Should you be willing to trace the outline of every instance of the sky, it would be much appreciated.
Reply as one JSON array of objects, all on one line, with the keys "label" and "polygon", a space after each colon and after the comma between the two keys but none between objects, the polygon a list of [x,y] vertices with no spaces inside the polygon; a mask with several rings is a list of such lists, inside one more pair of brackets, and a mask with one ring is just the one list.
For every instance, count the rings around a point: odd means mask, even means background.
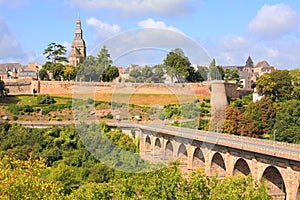
[{"label": "sky", "polygon": [[[129,63],[142,64],[153,64],[162,62],[166,54],[170,49],[159,43],[168,41],[172,42],[173,46],[181,48],[182,41],[187,41],[196,44],[205,52],[210,59],[215,58],[218,65],[244,65],[249,55],[255,63],[265,60],[271,65],[275,66],[279,69],[289,69],[300,68],[300,0],[279,1],[275,0],[257,1],[235,0],[42,0],[0,0],[0,63],[11,62],[20,62],[24,64],[35,62],[42,64],[46,61],[43,51],[51,41],[65,45],[69,53],[72,41],[74,37],[75,24],[79,14],[82,24],[83,36],[87,46],[88,55],[95,54],[95,49],[109,41],[116,41],[108,52],[114,52],[118,46],[129,50],[125,55],[115,55],[114,60],[116,65],[126,67]],[[149,42],[142,48],[145,43],[141,42],[138,31],[144,28],[152,28],[164,30],[165,35],[159,36],[154,32],[149,31],[143,36],[143,40]],[[196,49],[189,53],[188,47],[183,47],[184,51],[188,57],[198,56]],[[192,64],[202,64],[200,60],[194,59]],[[178,33],[181,37],[178,43]]]}]

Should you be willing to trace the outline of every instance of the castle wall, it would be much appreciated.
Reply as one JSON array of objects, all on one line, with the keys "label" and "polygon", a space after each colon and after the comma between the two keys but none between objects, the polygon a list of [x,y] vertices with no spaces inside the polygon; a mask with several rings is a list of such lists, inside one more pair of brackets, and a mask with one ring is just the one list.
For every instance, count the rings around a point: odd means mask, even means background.
[{"label": "castle wall", "polygon": [[19,95],[20,94],[32,94],[31,85],[31,81],[29,80],[22,80],[14,79],[12,80],[5,80],[5,86],[8,90],[9,88],[9,94]]},{"label": "castle wall", "polygon": [[207,85],[204,83],[196,83],[174,84],[170,85],[162,84],[153,84],[131,83],[124,83],[120,84],[116,83],[89,82],[60,81],[52,81],[20,80],[5,80],[6,86],[9,90],[9,94],[15,95],[20,94],[32,94],[34,89],[40,94],[65,95],[72,95],[74,91],[79,89],[82,91],[94,91],[94,90],[98,93],[123,93],[127,94],[132,93],[137,93],[144,94],[142,93],[157,94],[173,94],[177,95],[184,94],[189,94],[195,96],[203,96],[208,97],[210,96],[210,92]]},{"label": "castle wall", "polygon": [[[80,86],[80,90],[87,91],[96,90],[97,93],[116,93],[114,92],[123,93],[134,93],[165,94],[173,94],[177,95],[184,94],[190,94],[195,96],[199,96],[210,97],[211,94],[206,83],[196,83],[174,84],[170,85],[162,84],[153,84],[131,83],[121,83],[123,84],[113,83],[89,82],[61,81],[47,81],[25,80],[21,80],[17,79],[15,80],[5,80],[6,88],[10,89],[9,90],[9,94],[15,95],[24,94],[33,94],[33,88],[38,93],[42,94],[63,95],[71,95],[74,93],[74,89],[78,89]],[[224,99],[224,101],[226,96],[230,98],[240,98],[250,93],[250,91],[244,90],[237,90],[236,84],[227,83],[223,83],[218,86],[215,92],[218,97],[217,100]],[[223,89],[220,89],[221,85]]]}]

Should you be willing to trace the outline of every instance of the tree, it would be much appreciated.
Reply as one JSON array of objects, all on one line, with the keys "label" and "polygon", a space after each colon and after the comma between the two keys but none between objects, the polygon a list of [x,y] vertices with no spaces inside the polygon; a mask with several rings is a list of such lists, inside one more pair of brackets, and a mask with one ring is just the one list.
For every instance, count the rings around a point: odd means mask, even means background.
[{"label": "tree", "polygon": [[261,95],[264,95],[269,97],[273,100],[283,101],[291,99],[293,87],[292,86],[292,78],[288,70],[276,70],[274,71],[273,71],[269,74],[264,74],[260,77],[258,79],[256,85],[257,92]]},{"label": "tree", "polygon": [[147,83],[151,82],[151,79],[153,75],[152,69],[153,70],[151,67],[147,66],[146,66],[144,67],[143,67],[141,71],[141,75],[144,80],[144,82],[149,82]]},{"label": "tree", "polygon": [[239,121],[242,115],[240,111],[238,109],[231,107],[227,107],[226,110],[226,116],[225,121],[224,123],[222,132],[224,133],[231,134],[240,135],[240,125]]},{"label": "tree", "polygon": [[97,63],[96,58],[97,57],[92,56],[88,56],[84,61],[79,68],[78,72],[78,76],[84,81],[99,81],[101,72]]},{"label": "tree", "polygon": [[43,68],[39,70],[39,76],[40,80],[49,80],[49,77],[48,73],[46,69]]},{"label": "tree", "polygon": [[66,80],[75,80],[75,79],[77,75],[78,69],[79,68],[71,65],[66,65],[65,68],[63,75],[63,79]]},{"label": "tree", "polygon": [[216,66],[216,62],[215,59],[213,59],[210,64],[209,69],[210,79],[213,80],[223,80],[224,78],[224,71],[222,67],[220,66]]},{"label": "tree", "polygon": [[298,100],[289,100],[291,101],[286,101],[281,103],[277,110],[276,115],[274,127],[272,133],[274,139],[274,136],[276,140],[284,142],[295,143],[300,143],[300,120],[299,122],[300,116],[300,101]]},{"label": "tree", "polygon": [[52,60],[53,65],[54,64],[58,61],[59,62],[63,62],[67,61],[66,57],[64,56],[66,53],[66,49],[63,45],[59,44],[54,43],[56,42],[52,42],[46,47],[48,48],[44,49],[44,55],[48,55],[45,57],[49,60]]},{"label": "tree", "polygon": [[240,83],[240,77],[238,73],[238,70],[236,69],[227,69],[225,70],[224,79],[226,81],[235,81],[237,86],[238,86],[242,85]]},{"label": "tree", "polygon": [[130,71],[129,76],[134,79],[134,82],[137,82],[138,78],[141,78],[141,73],[139,69],[134,69]]},{"label": "tree", "polygon": [[292,96],[292,89],[293,91],[292,82],[292,78],[288,70],[275,70],[270,73],[271,77],[271,81],[275,82],[276,84],[274,91],[275,97],[280,101],[290,100]]},{"label": "tree", "polygon": [[119,77],[119,72],[117,67],[115,66],[109,66],[107,67],[106,67],[102,75],[102,76],[101,80],[105,82],[110,82],[114,80],[115,78]]},{"label": "tree", "polygon": [[60,182],[52,181],[47,179],[42,175],[47,169],[44,159],[38,160],[31,158],[28,160],[19,160],[12,157],[4,156],[0,161],[0,168],[1,178],[0,183],[1,185],[0,189],[0,193],[1,199],[10,199],[14,200],[23,199],[60,199],[62,195],[62,188]]},{"label": "tree", "polygon": [[51,71],[53,74],[53,78],[57,81],[61,81],[63,79],[64,71],[65,71],[65,67],[64,65],[60,63],[55,63],[57,64],[54,64],[52,69]]},{"label": "tree", "polygon": [[[41,67],[43,68],[39,71],[43,71],[41,73],[45,74],[44,70],[46,70],[46,72],[48,72],[52,73],[53,79],[57,81],[58,81],[62,80],[64,75],[65,67],[64,65],[60,63],[55,63],[47,62]],[[45,75],[46,77],[46,74]]]},{"label": "tree", "polygon": [[209,68],[208,68],[204,66],[198,66],[198,70],[196,71],[198,79],[200,82],[205,81],[207,81],[208,78]]},{"label": "tree", "polygon": [[167,72],[171,78],[171,82],[175,78],[178,82],[182,82],[189,81],[189,82],[194,81],[195,72],[193,67],[192,67],[188,57],[185,56],[183,50],[179,48],[177,48],[170,52],[169,52],[164,60],[164,66],[166,67],[167,71]]},{"label": "tree", "polygon": [[8,95],[9,91],[6,87],[5,89],[5,82],[2,80],[0,80],[0,97],[4,97]]},{"label": "tree", "polygon": [[212,187],[209,199],[213,200],[224,199],[252,199],[267,200],[271,200],[272,198],[268,195],[266,191],[267,187],[263,184],[261,185],[256,182],[251,176],[245,176],[239,175],[237,176],[227,177],[226,176],[224,180],[218,182]]},{"label": "tree", "polygon": [[152,77],[152,81],[155,83],[163,83],[165,80],[164,76],[165,74],[164,70],[163,65],[156,65],[152,68],[154,68],[154,72]]},{"label": "tree", "polygon": [[300,100],[300,69],[295,69],[290,71],[290,75],[292,79],[293,89],[293,97],[296,99]]},{"label": "tree", "polygon": [[263,95],[268,96],[273,99],[274,98],[274,94],[273,92],[276,85],[276,83],[271,80],[271,78],[270,74],[263,74],[263,75],[259,77],[256,83],[256,88],[259,95]]},{"label": "tree", "polygon": [[[110,60],[110,54],[109,54],[107,49],[106,46],[103,46],[100,51],[96,57],[92,56],[88,56],[81,65],[78,73],[79,77],[85,81],[97,81],[95,82],[102,80],[102,77],[105,72],[105,70],[112,70],[108,68],[112,67],[111,66],[112,60]],[[115,69],[113,68],[112,69],[115,73]]]},{"label": "tree", "polygon": [[112,60],[110,58],[110,53],[109,55],[108,50],[105,45],[101,48],[101,49],[96,58],[98,64],[103,68],[104,68],[111,65],[112,64]]}]

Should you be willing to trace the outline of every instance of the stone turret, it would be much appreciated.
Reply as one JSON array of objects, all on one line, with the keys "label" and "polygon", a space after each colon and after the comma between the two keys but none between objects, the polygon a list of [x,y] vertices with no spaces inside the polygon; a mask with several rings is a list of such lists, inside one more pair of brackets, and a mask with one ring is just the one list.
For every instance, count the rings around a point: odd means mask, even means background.
[{"label": "stone turret", "polygon": [[82,59],[86,57],[86,47],[85,42],[83,39],[83,32],[81,26],[81,21],[79,15],[78,18],[76,22],[75,37],[72,43],[72,51],[68,58],[69,64],[77,67],[81,60]]}]

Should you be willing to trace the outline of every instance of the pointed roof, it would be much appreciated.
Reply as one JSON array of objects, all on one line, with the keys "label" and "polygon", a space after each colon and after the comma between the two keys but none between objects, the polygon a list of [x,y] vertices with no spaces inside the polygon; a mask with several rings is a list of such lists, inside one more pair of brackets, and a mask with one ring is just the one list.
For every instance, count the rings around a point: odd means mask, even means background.
[{"label": "pointed roof", "polygon": [[246,62],[246,67],[253,67],[254,65],[252,60],[250,56],[249,56]]}]

